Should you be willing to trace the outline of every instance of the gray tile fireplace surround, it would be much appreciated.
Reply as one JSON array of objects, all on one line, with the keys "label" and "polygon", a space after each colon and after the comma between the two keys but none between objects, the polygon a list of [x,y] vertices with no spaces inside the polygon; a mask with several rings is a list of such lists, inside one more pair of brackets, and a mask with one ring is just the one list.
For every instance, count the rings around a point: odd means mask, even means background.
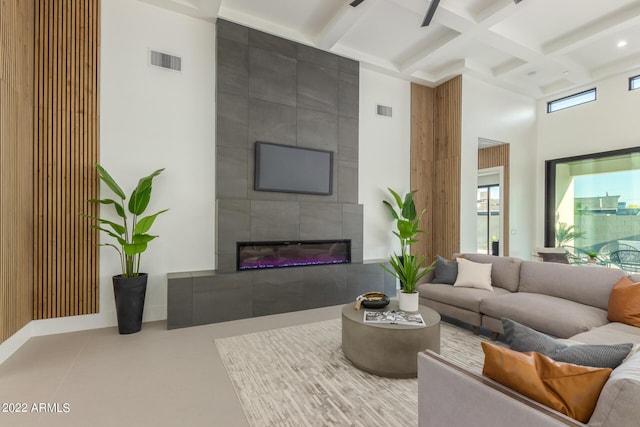
[{"label": "gray tile fireplace surround", "polygon": [[172,329],[240,319],[347,303],[355,300],[358,295],[370,291],[382,291],[391,297],[396,295],[396,280],[378,265],[377,260],[363,263],[296,267],[221,273],[214,271],[200,271],[168,274],[168,304],[167,323],[168,329]]},{"label": "gray tile fireplace surround", "polygon": [[[177,328],[348,303],[367,291],[382,291],[391,296],[395,295],[395,279],[385,272],[376,261],[363,262],[363,205],[358,204],[359,112],[359,62],[223,20],[217,19],[216,96],[216,270],[168,274],[168,329]],[[256,140],[334,152],[333,193],[329,196],[258,191],[254,189],[255,146]],[[244,271],[236,271],[236,243],[242,241],[326,240],[327,239],[351,239],[351,264],[328,265]]]}]

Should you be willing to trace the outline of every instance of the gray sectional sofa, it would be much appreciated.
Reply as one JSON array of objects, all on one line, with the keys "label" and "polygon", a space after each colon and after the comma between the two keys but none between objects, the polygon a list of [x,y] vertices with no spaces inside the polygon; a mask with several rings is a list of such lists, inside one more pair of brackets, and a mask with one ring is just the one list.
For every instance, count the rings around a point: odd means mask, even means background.
[{"label": "gray sectional sofa", "polygon": [[475,374],[448,361],[431,351],[418,354],[419,427],[467,426],[482,427],[540,427],[563,426],[614,427],[638,427],[640,418],[640,352],[636,352],[631,358],[613,371],[601,392],[592,416],[587,424],[579,422],[528,398],[488,378]]},{"label": "gray sectional sofa", "polygon": [[[456,287],[451,285],[430,283],[434,276],[433,271],[422,279],[418,287],[421,304],[433,308],[442,315],[465,322],[476,328],[482,327],[497,333],[502,333],[501,317],[506,317],[537,330],[559,338],[568,338],[607,324],[607,310],[609,293],[618,280],[627,274],[621,270],[588,265],[579,266],[523,260],[513,257],[501,257],[479,254],[464,254],[466,259],[475,262],[492,264],[491,276],[493,292],[480,289]],[[620,335],[620,342],[628,342],[627,332],[625,328],[615,333]]]},{"label": "gray sectional sofa", "polygon": [[[590,344],[640,343],[640,328],[606,320],[610,289],[627,273],[617,269],[589,266],[577,266],[529,261],[511,257],[500,257],[478,254],[465,254],[466,259],[475,262],[492,264],[491,276],[493,292],[480,289],[455,287],[449,284],[430,283],[434,278],[433,272],[424,278],[418,288],[421,304],[431,307],[443,315],[472,325],[476,331],[482,327],[499,334],[503,332],[501,318],[505,317],[550,335]],[[443,359],[434,353],[420,353],[418,360],[419,418],[421,427],[476,425],[481,426],[532,426],[585,425],[531,400],[491,380],[472,373]],[[637,426],[640,419],[640,351],[614,370],[603,389],[591,419],[587,425],[593,427],[626,427]],[[640,275],[633,275],[631,280],[640,281]]]}]

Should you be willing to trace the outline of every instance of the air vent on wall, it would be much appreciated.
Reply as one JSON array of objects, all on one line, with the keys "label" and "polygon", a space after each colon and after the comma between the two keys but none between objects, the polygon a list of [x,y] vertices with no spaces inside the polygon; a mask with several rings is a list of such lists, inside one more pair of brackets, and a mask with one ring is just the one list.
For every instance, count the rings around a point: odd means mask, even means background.
[{"label": "air vent on wall", "polygon": [[176,56],[152,50],[150,50],[150,64],[154,66],[166,69],[177,71],[181,71],[181,57]]},{"label": "air vent on wall", "polygon": [[377,114],[380,115],[390,117],[392,117],[392,107],[381,105],[377,105]]}]

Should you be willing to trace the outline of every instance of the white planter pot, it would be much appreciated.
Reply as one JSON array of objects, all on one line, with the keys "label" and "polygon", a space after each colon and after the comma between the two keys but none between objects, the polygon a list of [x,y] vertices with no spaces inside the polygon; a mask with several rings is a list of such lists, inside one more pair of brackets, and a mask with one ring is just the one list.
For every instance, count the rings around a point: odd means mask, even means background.
[{"label": "white planter pot", "polygon": [[419,296],[418,292],[412,293],[407,293],[400,291],[399,294],[399,309],[403,311],[412,312],[417,312],[419,308]]}]

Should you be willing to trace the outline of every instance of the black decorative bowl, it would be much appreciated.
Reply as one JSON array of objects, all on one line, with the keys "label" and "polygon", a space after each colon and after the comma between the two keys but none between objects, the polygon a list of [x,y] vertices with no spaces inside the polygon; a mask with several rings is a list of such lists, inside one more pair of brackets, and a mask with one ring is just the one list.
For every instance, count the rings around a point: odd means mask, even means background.
[{"label": "black decorative bowl", "polygon": [[363,295],[363,299],[361,305],[366,308],[375,309],[382,308],[386,307],[389,303],[390,299],[387,295],[376,292],[371,292],[373,293],[368,293]]}]

